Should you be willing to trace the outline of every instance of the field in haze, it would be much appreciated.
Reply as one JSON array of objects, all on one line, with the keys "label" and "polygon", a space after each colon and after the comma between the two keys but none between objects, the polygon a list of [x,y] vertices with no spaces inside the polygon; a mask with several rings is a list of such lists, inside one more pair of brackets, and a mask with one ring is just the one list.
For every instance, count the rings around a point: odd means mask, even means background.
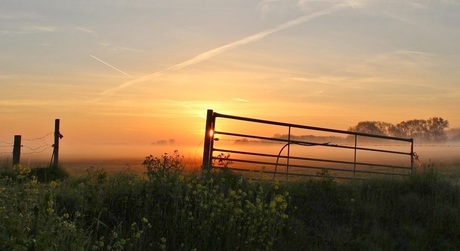
[{"label": "field in haze", "polygon": [[[130,156],[126,157],[122,155],[120,157],[104,156],[104,152],[111,152],[105,150],[99,157],[97,153],[92,156],[81,158],[78,157],[78,153],[72,154],[71,157],[65,155],[59,159],[62,167],[71,174],[83,174],[89,167],[101,168],[109,172],[114,172],[128,169],[139,173],[146,172],[142,164],[146,156],[152,155],[158,157],[164,153],[173,154],[177,146],[156,146],[150,148],[151,152],[140,148],[136,157]],[[444,145],[415,145],[414,150],[419,157],[419,161],[415,163],[415,167],[422,167],[431,166],[445,174],[460,177],[460,145],[450,144]],[[349,152],[340,153],[312,147],[298,149],[304,151],[298,155],[305,157],[353,160],[353,155]],[[230,149],[236,149],[242,151],[246,151],[261,152],[273,154],[278,154],[282,145],[278,144],[235,144],[232,142],[227,142],[224,146]],[[184,157],[184,161],[187,169],[200,169],[202,162],[202,147],[185,147],[182,149],[178,146],[179,154]],[[23,155],[21,158],[21,163],[29,166],[46,166],[50,162],[49,158],[30,158],[33,156]],[[386,164],[391,164],[395,161],[401,160],[397,164],[404,163],[408,163],[409,158],[405,156],[382,161]],[[11,161],[10,155],[2,154],[2,162]],[[249,167],[259,171],[262,166],[252,165],[244,165],[244,167]],[[229,167],[235,167],[239,165],[235,163]],[[236,158],[239,157],[234,154],[230,156]],[[295,152],[295,148],[293,148],[291,154]],[[371,158],[367,161],[374,161]],[[218,155],[217,151],[214,156]],[[282,171],[280,167],[278,170]],[[270,161],[276,161],[272,159]]]}]

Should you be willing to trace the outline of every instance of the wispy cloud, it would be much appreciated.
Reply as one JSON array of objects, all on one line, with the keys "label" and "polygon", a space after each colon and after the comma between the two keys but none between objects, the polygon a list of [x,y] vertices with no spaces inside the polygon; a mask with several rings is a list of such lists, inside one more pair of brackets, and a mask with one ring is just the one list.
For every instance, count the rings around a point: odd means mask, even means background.
[{"label": "wispy cloud", "polygon": [[21,27],[5,30],[0,30],[0,35],[7,35],[14,34],[25,35],[30,34],[45,33],[53,32],[57,31],[57,27],[53,26],[43,26],[31,24],[29,25],[25,25]]},{"label": "wispy cloud", "polygon": [[185,108],[190,110],[192,109],[190,105],[188,105],[183,102],[173,100],[161,99],[158,101],[163,101],[169,103],[174,103]]},{"label": "wispy cloud", "polygon": [[279,0],[263,0],[257,5],[257,9],[259,12],[260,18],[265,20],[271,10],[274,9],[278,9],[276,8],[280,6],[273,6],[272,7],[273,3],[280,2]]},{"label": "wispy cloud", "polygon": [[143,50],[135,49],[137,48],[124,47],[115,45],[108,43],[102,42],[104,43],[99,43],[100,47],[101,45],[103,49],[108,51],[117,53],[124,52],[144,52]]},{"label": "wispy cloud", "polygon": [[354,75],[365,76],[371,74],[376,74],[376,72],[380,72],[393,69],[398,71],[403,70],[407,71],[410,70],[420,70],[429,65],[435,56],[433,54],[421,51],[411,50],[407,50],[403,49],[401,50],[397,50],[380,53],[370,56],[361,62],[354,64],[347,65],[347,66],[336,70],[331,73],[336,75],[345,73]]},{"label": "wispy cloud", "polygon": [[30,99],[20,99],[16,100],[0,100],[0,105],[3,106],[45,106],[62,105],[63,103],[64,102],[60,101],[40,100]]},{"label": "wispy cloud", "polygon": [[76,30],[86,33],[93,34],[94,32],[94,31],[88,28],[84,27],[75,27]]},{"label": "wispy cloud", "polygon": [[57,30],[57,27],[51,26],[32,25],[31,25],[27,25],[22,27],[22,30],[28,33],[32,33],[47,32],[53,32]]},{"label": "wispy cloud", "polygon": [[197,64],[230,50],[238,47],[244,45],[256,42],[272,34],[307,22],[316,18],[330,14],[347,7],[355,7],[347,2],[344,3],[336,4],[331,7],[302,16],[274,27],[246,37],[236,41],[202,53],[190,59],[154,73],[128,81],[122,84],[104,91],[99,95],[102,97],[109,96],[127,87],[159,77],[171,71],[179,70],[186,67]]},{"label": "wispy cloud", "polygon": [[104,61],[93,55],[89,55],[89,56],[102,63],[119,72],[127,76],[132,77],[129,74],[123,71],[108,63]]}]

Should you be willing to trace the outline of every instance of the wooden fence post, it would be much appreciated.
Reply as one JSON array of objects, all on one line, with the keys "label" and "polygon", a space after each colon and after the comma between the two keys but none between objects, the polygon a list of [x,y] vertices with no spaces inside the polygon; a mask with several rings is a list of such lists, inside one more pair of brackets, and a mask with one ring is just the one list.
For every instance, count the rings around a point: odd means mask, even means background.
[{"label": "wooden fence post", "polygon": [[16,164],[17,166],[20,162],[21,144],[21,135],[15,135],[14,138],[13,155],[13,160],[12,162],[13,168]]},{"label": "wooden fence post", "polygon": [[59,119],[55,119],[55,128],[54,135],[53,154],[53,158],[52,165],[54,168],[58,168],[59,162],[59,140],[63,137],[60,133],[60,121]]}]

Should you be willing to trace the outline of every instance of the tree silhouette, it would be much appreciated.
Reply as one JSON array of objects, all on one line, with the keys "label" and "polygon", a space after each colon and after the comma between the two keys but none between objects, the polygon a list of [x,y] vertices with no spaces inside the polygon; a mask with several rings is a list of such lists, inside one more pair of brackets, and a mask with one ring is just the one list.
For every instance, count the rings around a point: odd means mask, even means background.
[{"label": "tree silhouette", "polygon": [[364,121],[360,122],[355,126],[349,128],[348,130],[350,131],[366,133],[379,135],[383,135],[399,137],[413,138],[421,142],[442,142],[447,140],[447,135],[446,130],[449,126],[449,122],[441,117],[433,117],[426,120],[420,119],[415,119],[401,122],[396,125],[390,123],[377,121]]},{"label": "tree silhouette", "polygon": [[390,123],[377,121],[361,121],[363,122],[359,122],[356,126],[352,127],[349,128],[348,131],[352,131],[379,135],[394,135],[397,127]]}]

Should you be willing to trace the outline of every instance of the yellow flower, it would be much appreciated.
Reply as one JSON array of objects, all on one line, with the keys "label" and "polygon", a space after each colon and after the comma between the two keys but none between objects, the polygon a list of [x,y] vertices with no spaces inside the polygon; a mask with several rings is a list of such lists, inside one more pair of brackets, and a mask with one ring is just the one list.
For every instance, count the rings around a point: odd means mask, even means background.
[{"label": "yellow flower", "polygon": [[278,203],[284,202],[284,197],[280,195],[279,195],[275,197],[275,201]]},{"label": "yellow flower", "polygon": [[47,208],[47,210],[46,210],[48,214],[50,214],[54,213],[54,210],[51,208]]}]

